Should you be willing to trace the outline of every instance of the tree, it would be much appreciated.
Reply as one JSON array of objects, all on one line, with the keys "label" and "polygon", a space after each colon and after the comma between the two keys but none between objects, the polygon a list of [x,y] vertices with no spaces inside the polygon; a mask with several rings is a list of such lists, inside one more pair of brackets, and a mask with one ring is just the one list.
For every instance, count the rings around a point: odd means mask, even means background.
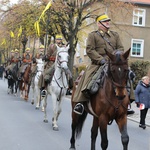
[{"label": "tree", "polygon": [[[66,41],[69,42],[70,46],[69,52],[70,58],[69,63],[69,67],[72,73],[73,69],[74,59],[75,51],[78,40],[78,34],[81,26],[85,19],[91,17],[91,15],[89,11],[86,15],[84,12],[85,8],[87,8],[87,7],[97,1],[95,0],[57,0],[57,1],[53,3],[52,11],[50,12],[51,14],[51,19],[52,21],[55,25],[56,30],[58,33],[62,33]],[[98,0],[101,1],[103,0]]]}]

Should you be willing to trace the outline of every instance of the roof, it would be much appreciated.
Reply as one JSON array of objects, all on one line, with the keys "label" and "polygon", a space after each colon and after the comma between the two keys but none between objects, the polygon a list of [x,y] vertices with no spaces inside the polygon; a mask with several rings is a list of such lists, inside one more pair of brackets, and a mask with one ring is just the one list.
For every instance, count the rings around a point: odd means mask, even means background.
[{"label": "roof", "polygon": [[139,4],[143,4],[150,5],[150,0],[123,0],[121,1],[127,2]]}]

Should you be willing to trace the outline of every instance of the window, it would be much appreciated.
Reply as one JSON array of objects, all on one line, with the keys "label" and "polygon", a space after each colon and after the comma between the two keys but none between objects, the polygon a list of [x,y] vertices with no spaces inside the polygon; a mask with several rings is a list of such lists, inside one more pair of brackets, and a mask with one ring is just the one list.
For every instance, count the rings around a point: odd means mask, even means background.
[{"label": "window", "polygon": [[131,46],[131,56],[136,57],[143,57],[144,47],[144,40],[140,39],[132,39]]},{"label": "window", "polygon": [[135,9],[133,12],[133,25],[136,26],[145,26],[145,19],[146,13],[145,9]]}]

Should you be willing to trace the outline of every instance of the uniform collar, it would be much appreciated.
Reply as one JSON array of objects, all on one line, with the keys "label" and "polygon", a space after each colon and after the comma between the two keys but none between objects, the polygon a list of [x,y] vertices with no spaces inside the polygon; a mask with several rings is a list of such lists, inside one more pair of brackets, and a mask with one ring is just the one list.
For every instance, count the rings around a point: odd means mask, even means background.
[{"label": "uniform collar", "polygon": [[111,32],[109,30],[106,32],[102,31],[104,30],[99,30],[100,34],[103,36],[106,34],[110,36],[111,36]]}]

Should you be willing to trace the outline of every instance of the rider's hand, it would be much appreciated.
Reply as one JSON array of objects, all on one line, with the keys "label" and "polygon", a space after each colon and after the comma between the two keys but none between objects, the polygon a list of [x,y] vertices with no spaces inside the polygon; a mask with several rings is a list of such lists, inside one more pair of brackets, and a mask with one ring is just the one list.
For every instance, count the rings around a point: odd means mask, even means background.
[{"label": "rider's hand", "polygon": [[104,58],[103,58],[100,63],[102,65],[103,65],[108,61]]}]

